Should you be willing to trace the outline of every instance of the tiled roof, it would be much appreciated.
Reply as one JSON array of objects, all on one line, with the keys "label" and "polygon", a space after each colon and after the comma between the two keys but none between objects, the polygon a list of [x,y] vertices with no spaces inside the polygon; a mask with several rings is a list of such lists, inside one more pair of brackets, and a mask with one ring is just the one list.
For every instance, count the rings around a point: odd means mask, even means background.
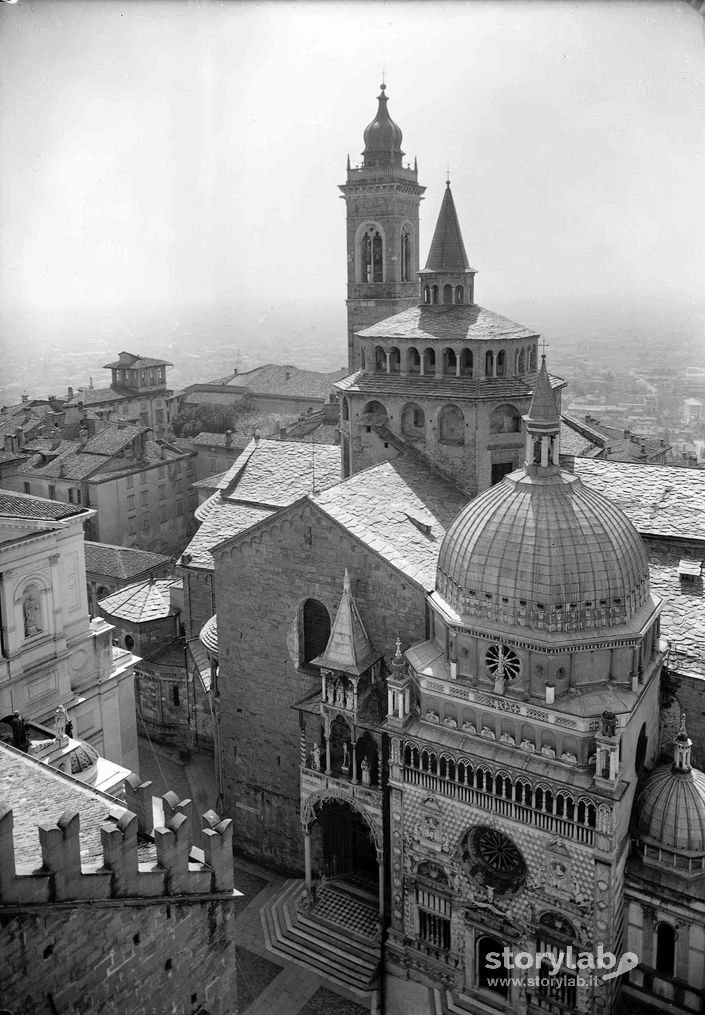
[{"label": "tiled roof", "polygon": [[221,502],[216,504],[206,517],[186,548],[179,562],[183,565],[213,570],[214,562],[211,551],[213,547],[230,537],[237,535],[273,514],[275,509],[271,508],[264,508],[237,503]]},{"label": "tiled roof", "polygon": [[569,466],[588,485],[600,491],[621,507],[641,533],[688,539],[705,539],[705,470],[691,469],[667,466],[604,461],[577,457],[570,461]]},{"label": "tiled roof", "polygon": [[26,437],[38,431],[40,427],[43,427],[44,417],[37,414],[31,413],[20,417],[21,413],[10,417],[0,416],[0,438],[4,438],[7,435],[14,435],[18,429],[22,429]]},{"label": "tiled roof", "polygon": [[526,339],[539,337],[536,332],[476,304],[428,307],[424,306],[413,306],[358,333],[364,338],[400,338],[426,342],[438,340],[449,341]]},{"label": "tiled roof", "polygon": [[93,388],[79,389],[71,400],[65,403],[67,407],[75,407],[81,404],[85,407],[99,405],[106,403],[123,401],[129,396],[118,392],[109,386],[104,388]]},{"label": "tiled roof", "polygon": [[266,395],[287,395],[308,398],[319,398],[323,401],[332,392],[334,383],[344,377],[347,372],[346,368],[327,373],[309,370],[302,370],[294,366],[275,364],[268,364],[244,373],[239,373],[233,377],[231,383],[240,386],[245,386],[250,393]]},{"label": "tiled roof", "polygon": [[0,448],[0,465],[20,460],[25,457],[24,453],[22,451],[14,452],[8,452]]},{"label": "tiled roof", "polygon": [[441,207],[424,272],[465,272],[469,267],[457,214],[452,196],[449,182],[447,182]]},{"label": "tiled roof", "polygon": [[102,862],[103,854],[101,843],[100,827],[111,815],[118,816],[125,812],[116,800],[62,774],[45,764],[18,753],[0,743],[0,801],[13,809],[15,855],[17,868],[27,873],[40,867],[42,862],[38,831],[38,825],[55,823],[66,812],[78,812],[80,817],[80,850],[82,863]]},{"label": "tiled roof", "polygon": [[29,495],[21,494],[0,489],[0,516],[13,518],[45,520],[59,520],[85,513],[86,509],[80,506],[63,503]]},{"label": "tiled roof", "polygon": [[[588,454],[592,450],[599,450],[600,446],[596,441],[595,437],[589,437],[587,431],[571,417],[562,413],[560,435],[560,449],[562,454],[571,455],[581,455]],[[576,430],[576,424],[581,428]]]},{"label": "tiled roof", "polygon": [[105,459],[99,456],[85,455],[79,453],[80,444],[76,442],[65,441],[60,453],[47,460],[40,454],[34,454],[17,469],[18,474],[29,478],[35,476],[46,478],[62,478],[72,480],[81,480],[86,478],[98,469],[104,465]]},{"label": "tiled roof", "polygon": [[172,605],[170,592],[179,583],[173,579],[156,579],[130,585],[101,600],[98,604],[102,612],[112,618],[135,623],[141,623],[161,619],[179,612],[177,608]]},{"label": "tiled roof", "polygon": [[110,456],[117,453],[127,447],[141,434],[151,429],[140,424],[128,424],[123,426],[115,425],[109,425],[86,441],[82,448],[82,452],[86,453]]},{"label": "tiled roof", "polygon": [[[465,377],[438,377],[377,373],[358,371],[336,384],[339,390],[375,395],[388,394],[411,398],[442,397],[449,401],[471,399],[508,399],[531,395],[537,375],[511,378],[483,378],[476,380]],[[553,389],[562,387],[566,381],[556,376],[550,376]]]},{"label": "tiled roof", "polygon": [[207,477],[191,484],[192,488],[198,490],[207,490],[214,491],[219,489],[225,476],[227,475],[228,470]]},{"label": "tiled roof", "polygon": [[130,473],[149,466],[158,465],[166,465],[178,460],[183,460],[188,457],[193,457],[193,452],[177,449],[167,444],[146,440],[144,447],[144,456],[138,460],[114,457],[109,459],[103,459],[101,466],[102,471],[91,475],[91,481],[97,482],[115,478],[120,475]]},{"label": "tiled roof", "polygon": [[[663,544],[647,545],[650,570],[651,590],[664,599],[661,621],[661,636],[670,642],[669,665],[673,670],[696,674],[705,678],[705,600],[702,577],[681,579],[678,572],[682,551],[668,547]],[[701,554],[697,562],[705,561],[705,546]]]},{"label": "tiled roof", "polygon": [[467,496],[433,470],[424,466],[418,458],[402,454],[395,460],[372,467],[313,497],[314,504],[396,568],[427,590],[434,589],[439,549],[448,527],[468,501]]},{"label": "tiled roof", "polygon": [[242,401],[245,397],[244,393],[232,391],[232,393],[228,392],[227,388],[216,391],[204,391],[197,389],[188,392],[182,399],[183,404],[188,405],[220,405],[233,406]]},{"label": "tiled roof", "polygon": [[161,554],[108,544],[87,541],[84,545],[85,552],[86,572],[120,580],[129,579],[153,570],[164,568],[170,564],[171,558]]},{"label": "tiled roof", "polygon": [[546,367],[545,360],[542,356],[541,365],[535,386],[529,413],[530,420],[534,423],[559,424],[559,417],[552,385]]},{"label": "tiled roof", "polygon": [[298,419],[297,415],[284,416],[252,412],[240,414],[237,419],[234,427],[229,436],[225,433],[217,433],[202,431],[192,439],[192,444],[196,446],[231,447],[235,446],[241,449],[252,439],[255,430],[259,428],[261,436],[266,436],[278,433],[281,425],[285,425],[285,421]]},{"label": "tiled roof", "polygon": [[126,361],[119,360],[103,365],[107,369],[117,369],[121,368],[132,369],[140,369],[158,366],[174,366],[171,362],[160,359],[140,356],[139,354],[124,353],[120,355],[131,357]]},{"label": "tiled roof", "polygon": [[283,507],[315,490],[325,489],[339,481],[341,472],[340,448],[335,446],[262,439],[250,443],[233,465],[223,482],[222,497],[229,500],[272,507]]}]

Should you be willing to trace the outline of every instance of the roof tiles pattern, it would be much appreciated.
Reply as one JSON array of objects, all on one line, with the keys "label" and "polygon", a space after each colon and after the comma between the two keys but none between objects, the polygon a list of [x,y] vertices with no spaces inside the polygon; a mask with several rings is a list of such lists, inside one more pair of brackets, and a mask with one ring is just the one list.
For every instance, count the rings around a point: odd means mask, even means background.
[{"label": "roof tiles pattern", "polygon": [[283,507],[315,490],[325,489],[339,481],[341,469],[339,447],[302,442],[259,439],[249,444],[233,465],[226,476],[221,493],[222,499],[274,507]]},{"label": "roof tiles pattern", "polygon": [[469,266],[457,214],[452,195],[449,182],[447,182],[446,188],[425,268],[425,272],[464,272]]},{"label": "roof tiles pattern", "polygon": [[689,539],[705,539],[705,470],[692,469],[669,466],[607,461],[576,457],[569,464],[573,471],[589,486],[603,493],[621,508],[641,533]]},{"label": "roof tiles pattern", "polygon": [[98,604],[102,612],[113,618],[134,623],[141,623],[161,619],[177,613],[178,609],[171,604],[171,589],[180,585],[175,579],[156,579],[128,586],[101,600]]},{"label": "roof tiles pattern", "polygon": [[398,459],[372,467],[313,497],[313,502],[323,511],[393,566],[429,591],[434,588],[436,564],[440,545],[450,524],[467,502],[467,496],[433,470],[410,456],[400,455]]},{"label": "roof tiles pattern", "polygon": [[4,490],[0,490],[0,516],[14,518],[45,520],[60,520],[85,513],[86,509],[79,506]]},{"label": "roof tiles pattern", "polygon": [[325,399],[333,390],[333,384],[347,374],[346,367],[329,373],[309,370],[302,370],[294,366],[277,364],[267,364],[250,371],[234,375],[229,383],[240,387],[245,386],[249,392],[264,395],[285,395]]},{"label": "roof tiles pattern", "polygon": [[250,528],[274,513],[274,508],[265,508],[230,502],[218,502],[207,515],[185,550],[180,562],[183,565],[210,570],[214,570],[214,560],[211,552],[212,548],[225,540]]},{"label": "roof tiles pattern", "polygon": [[120,580],[130,579],[149,571],[164,568],[170,564],[171,558],[161,554],[108,544],[93,542],[85,542],[84,547],[85,552],[86,572]]},{"label": "roof tiles pattern", "polygon": [[[511,378],[484,378],[476,380],[464,377],[427,377],[358,371],[335,385],[340,390],[375,395],[387,394],[414,397],[441,397],[449,401],[468,399],[507,399],[530,396],[533,392],[536,375]],[[562,378],[552,375],[551,382],[553,389],[562,387],[565,383]]]},{"label": "roof tiles pattern", "polygon": [[420,341],[451,340],[455,341],[517,339],[538,338],[538,333],[499,314],[476,304],[426,307],[428,306],[414,306],[381,321],[358,333],[364,338],[400,338]]}]

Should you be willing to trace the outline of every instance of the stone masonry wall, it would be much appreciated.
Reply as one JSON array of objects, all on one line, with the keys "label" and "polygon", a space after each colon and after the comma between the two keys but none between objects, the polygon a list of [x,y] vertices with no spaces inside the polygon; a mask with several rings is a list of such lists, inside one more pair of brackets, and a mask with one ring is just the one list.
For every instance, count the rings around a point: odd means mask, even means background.
[{"label": "stone masonry wall", "polygon": [[237,1009],[235,949],[232,906],[228,901],[161,900],[152,904],[135,902],[49,906],[17,910],[0,908],[0,952],[3,957],[1,1003],[16,1015],[50,1015],[58,1011],[66,1015],[106,1011],[145,1015],[161,1015],[165,1012],[196,1013],[202,1007],[212,1014],[228,1015]]},{"label": "stone masonry wall", "polygon": [[221,707],[226,811],[235,821],[238,848],[264,862],[300,872],[303,862],[303,845],[299,816],[299,732],[297,711],[291,706],[321,686],[317,670],[298,666],[300,616],[304,601],[311,597],[324,603],[333,621],[341,598],[345,567],[349,569],[353,593],[373,647],[390,659],[398,634],[404,646],[425,636],[425,604],[423,590],[405,578],[310,503],[295,505],[219,554],[215,567],[218,604]]}]

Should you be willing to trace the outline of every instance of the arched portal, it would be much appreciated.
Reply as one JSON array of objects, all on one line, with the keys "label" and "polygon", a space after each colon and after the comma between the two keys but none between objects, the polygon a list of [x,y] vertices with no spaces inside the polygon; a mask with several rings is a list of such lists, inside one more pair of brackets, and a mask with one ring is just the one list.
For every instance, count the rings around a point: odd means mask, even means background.
[{"label": "arched portal", "polygon": [[377,855],[368,824],[358,810],[341,800],[333,800],[324,803],[320,808],[318,820],[313,832],[315,836],[317,827],[320,831],[320,864],[322,873],[328,878],[345,877],[369,881],[371,890],[377,890]]}]

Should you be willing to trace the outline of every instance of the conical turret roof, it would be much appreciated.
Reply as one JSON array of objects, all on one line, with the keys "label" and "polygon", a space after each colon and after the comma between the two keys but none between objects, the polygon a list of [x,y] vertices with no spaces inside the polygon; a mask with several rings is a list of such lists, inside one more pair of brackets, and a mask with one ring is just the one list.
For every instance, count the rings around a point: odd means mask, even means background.
[{"label": "conical turret roof", "polygon": [[550,426],[560,430],[560,418],[554,393],[546,367],[546,359],[544,354],[541,364],[530,408],[526,419],[529,427],[533,424],[540,424],[543,431]]},{"label": "conical turret roof", "polygon": [[449,182],[447,181],[446,188],[430,250],[424,272],[463,272],[469,270],[469,265]]},{"label": "conical turret roof", "polygon": [[343,593],[324,653],[312,660],[313,664],[326,668],[358,676],[371,666],[380,654],[374,652],[352,594],[349,575],[346,568],[345,572]]}]

